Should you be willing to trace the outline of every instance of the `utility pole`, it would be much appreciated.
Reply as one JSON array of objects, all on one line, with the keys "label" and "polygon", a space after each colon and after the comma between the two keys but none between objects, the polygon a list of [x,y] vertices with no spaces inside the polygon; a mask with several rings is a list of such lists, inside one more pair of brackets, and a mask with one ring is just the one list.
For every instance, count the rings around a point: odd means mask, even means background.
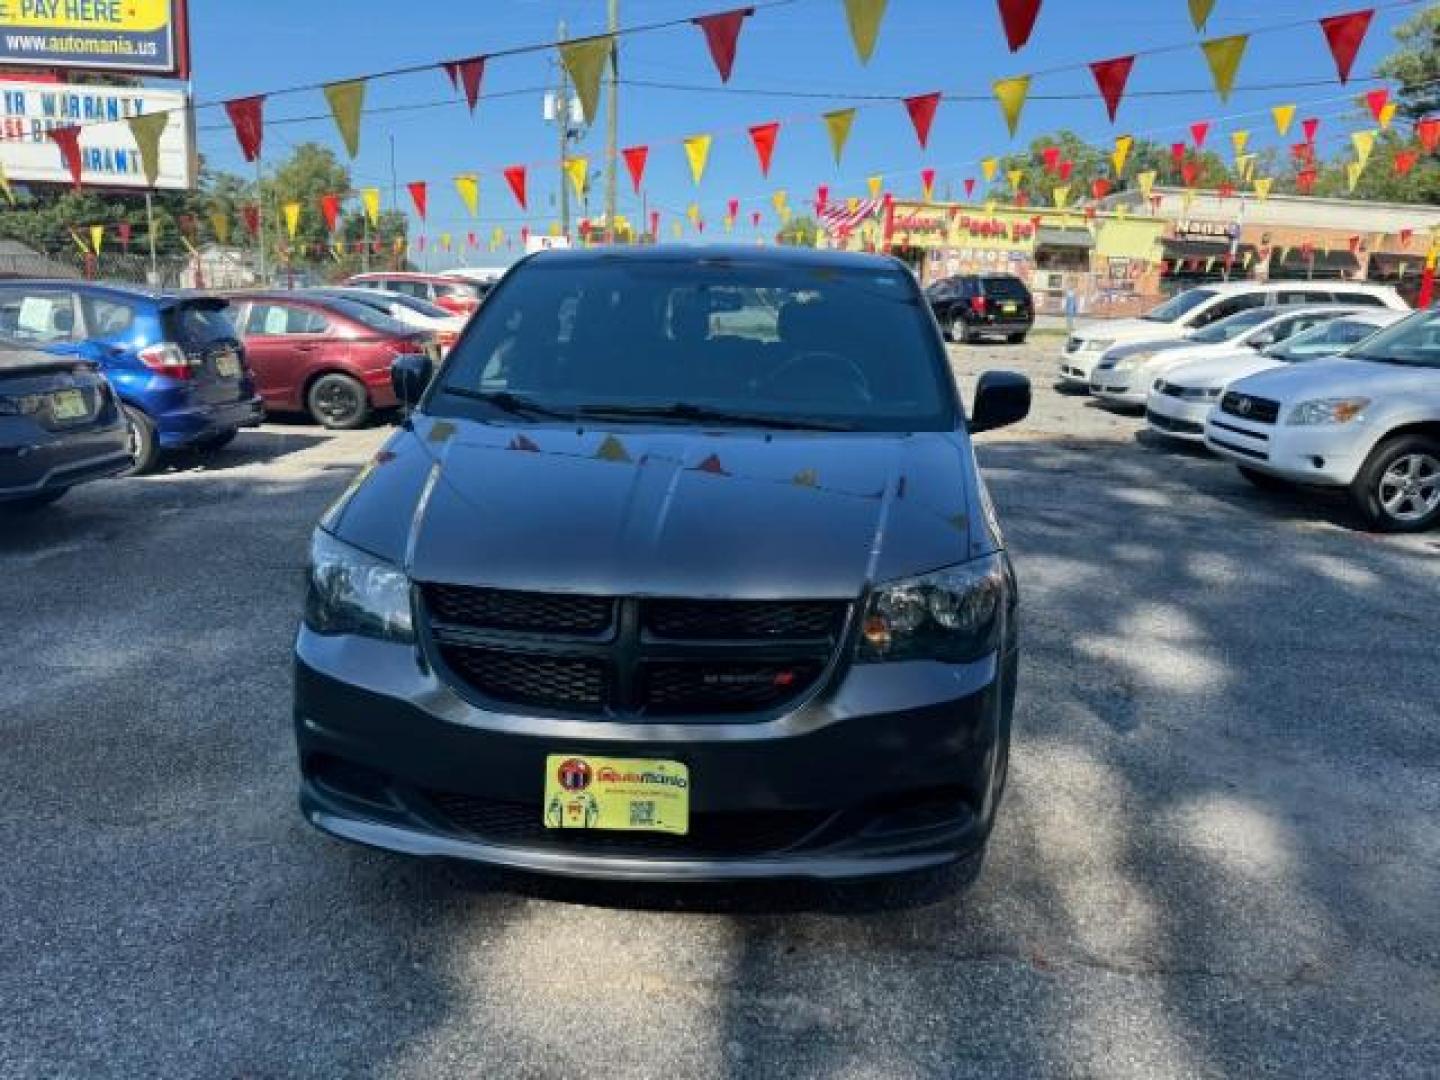
[{"label": "utility pole", "polygon": [[608,0],[607,28],[611,38],[611,48],[607,102],[607,143],[604,210],[606,220],[605,243],[614,244],[616,233],[618,109],[619,14],[618,9],[619,0]]},{"label": "utility pole", "polygon": [[[395,141],[393,133],[389,137],[391,183],[392,193],[392,209],[399,211],[398,190],[398,176],[396,168]],[[403,268],[399,255],[392,253],[391,263],[393,269],[398,270]],[[406,238],[408,242],[408,228]]]},{"label": "utility pole", "polygon": [[[570,91],[568,75],[564,62],[557,63],[559,74],[559,87],[555,101],[556,118],[559,128],[560,169],[559,182],[560,221],[562,235],[568,237],[570,212],[568,181],[565,165],[568,154],[570,131]],[[558,40],[563,43],[566,39],[566,24],[561,20],[558,31]]]}]

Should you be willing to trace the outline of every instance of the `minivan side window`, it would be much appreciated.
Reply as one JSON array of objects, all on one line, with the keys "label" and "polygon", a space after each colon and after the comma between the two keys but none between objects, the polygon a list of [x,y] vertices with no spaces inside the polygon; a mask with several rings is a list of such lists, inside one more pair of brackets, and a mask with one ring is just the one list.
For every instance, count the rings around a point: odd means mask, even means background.
[{"label": "minivan side window", "polygon": [[1278,300],[1279,305],[1306,304],[1321,304],[1333,302],[1333,294],[1328,291],[1314,290],[1297,291],[1293,290],[1286,290],[1279,293]]},{"label": "minivan side window", "polygon": [[43,344],[76,340],[75,295],[69,291],[16,289],[0,292],[0,334],[28,343]]},{"label": "minivan side window", "polygon": [[1242,311],[1266,305],[1266,296],[1265,292],[1250,292],[1222,299],[1193,318],[1189,324],[1193,328],[1199,328]]},{"label": "minivan side window", "polygon": [[1356,292],[1338,292],[1335,299],[1339,302],[1376,307],[1381,307],[1385,306],[1382,299],[1376,294]]}]

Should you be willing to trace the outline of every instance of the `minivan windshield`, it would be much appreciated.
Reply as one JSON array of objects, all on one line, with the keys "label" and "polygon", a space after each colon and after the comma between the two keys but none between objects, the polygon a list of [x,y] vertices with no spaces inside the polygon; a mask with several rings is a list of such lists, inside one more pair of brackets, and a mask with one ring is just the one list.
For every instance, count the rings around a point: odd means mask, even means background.
[{"label": "minivan windshield", "polygon": [[1205,343],[1221,343],[1232,340],[1261,323],[1271,320],[1277,315],[1275,309],[1259,308],[1251,308],[1217,321],[1187,335],[1190,341]]},{"label": "minivan windshield", "polygon": [[452,353],[425,408],[431,413],[467,415],[490,404],[486,417],[500,419],[520,401],[534,415],[568,418],[637,418],[776,427],[814,426],[881,431],[948,430],[956,426],[954,385],[928,309],[912,277],[900,266],[877,260],[871,265],[651,257],[549,261],[543,258],[517,267],[491,295],[471,331]]},{"label": "minivan windshield", "polygon": [[1440,369],[1440,311],[1432,310],[1416,314],[1371,336],[1344,354],[1346,358],[1427,368]]},{"label": "minivan windshield", "polygon": [[1145,320],[1166,323],[1172,323],[1180,319],[1196,307],[1217,295],[1213,290],[1203,289],[1191,289],[1174,296],[1142,316]]}]

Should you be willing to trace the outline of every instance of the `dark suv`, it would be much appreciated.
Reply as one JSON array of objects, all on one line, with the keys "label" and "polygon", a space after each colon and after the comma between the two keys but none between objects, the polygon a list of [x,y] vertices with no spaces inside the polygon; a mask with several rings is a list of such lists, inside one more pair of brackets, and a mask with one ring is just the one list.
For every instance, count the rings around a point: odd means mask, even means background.
[{"label": "dark suv", "polygon": [[926,295],[937,322],[950,339],[955,342],[974,343],[986,335],[1001,336],[1014,345],[1023,342],[1034,322],[1033,296],[1020,278],[1006,274],[966,275],[941,279],[927,287]]},{"label": "dark suv", "polygon": [[794,250],[648,248],[544,253],[522,261],[497,287],[432,380],[426,357],[396,360],[396,393],[415,409],[314,532],[304,621],[296,641],[295,716],[305,816],[330,834],[383,848],[580,876],[693,880],[794,876],[846,878],[964,863],[977,868],[1006,778],[1017,665],[1016,580],[970,446],[970,433],[1016,421],[1029,410],[1029,383],[1008,373],[982,376],[968,424],[924,298],[906,267],[886,257]]}]

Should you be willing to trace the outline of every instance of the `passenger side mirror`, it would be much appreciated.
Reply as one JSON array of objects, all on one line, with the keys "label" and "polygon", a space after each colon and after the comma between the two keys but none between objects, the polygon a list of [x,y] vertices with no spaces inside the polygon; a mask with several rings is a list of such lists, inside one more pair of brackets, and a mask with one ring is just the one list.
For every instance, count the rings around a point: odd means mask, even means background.
[{"label": "passenger side mirror", "polygon": [[1265,332],[1249,339],[1248,344],[1251,348],[1258,351],[1276,343],[1276,339],[1273,332]]},{"label": "passenger side mirror", "polygon": [[410,354],[396,357],[391,368],[391,381],[397,400],[406,411],[413,409],[423,395],[432,377],[432,364],[427,356]]},{"label": "passenger side mirror", "polygon": [[1031,389],[1029,379],[1018,373],[999,371],[983,373],[978,382],[969,427],[972,434],[998,429],[1019,422],[1029,414],[1031,403]]}]

